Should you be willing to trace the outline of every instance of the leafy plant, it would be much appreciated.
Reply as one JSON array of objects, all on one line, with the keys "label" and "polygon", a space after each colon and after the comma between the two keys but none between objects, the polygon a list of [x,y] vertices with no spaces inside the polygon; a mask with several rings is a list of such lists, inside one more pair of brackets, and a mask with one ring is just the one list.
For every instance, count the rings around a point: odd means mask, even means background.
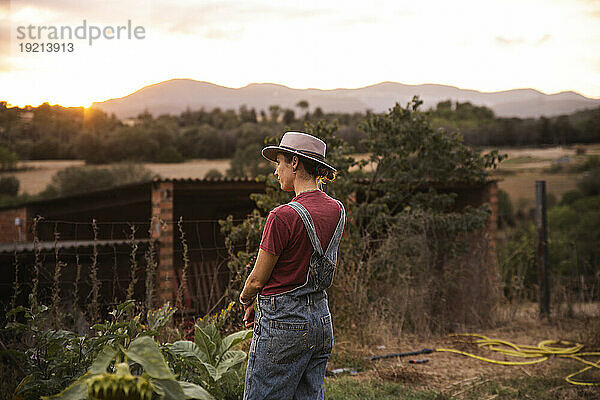
[{"label": "leafy plant", "polygon": [[194,341],[178,341],[165,347],[172,358],[175,370],[180,373],[180,377],[200,384],[205,387],[218,399],[224,399],[239,398],[243,390],[243,382],[244,374],[243,363],[246,358],[246,352],[234,348],[240,343],[252,337],[252,330],[244,330],[233,333],[225,337],[221,337],[220,331],[231,312],[233,302],[217,315],[198,320],[195,326],[195,334]]},{"label": "leafy plant", "polygon": [[51,310],[47,307],[34,305],[30,308],[20,306],[7,313],[7,318],[13,318],[22,313],[25,322],[11,321],[2,331],[2,337],[12,341],[10,353],[5,355],[7,362],[18,367],[23,378],[13,394],[20,399],[35,399],[61,391],[79,377],[86,373],[96,358],[107,349],[127,348],[138,337],[158,336],[160,331],[170,320],[175,310],[167,304],[155,311],[149,311],[146,315],[146,324],[142,324],[140,314],[132,316],[134,301],[128,301],[121,304],[110,313],[112,319],[91,327],[93,333],[84,335],[62,329],[52,329],[52,321]]},{"label": "leafy plant", "polygon": [[[189,382],[178,382],[168,366],[156,342],[148,336],[141,336],[132,341],[127,349],[120,345],[116,347],[106,346],[96,359],[88,371],[63,391],[53,396],[41,397],[45,400],[56,399],[79,400],[89,399],[96,400],[151,400],[154,392],[163,399],[181,400],[190,399],[210,400],[214,398],[201,387]],[[139,375],[132,375],[130,371],[131,366],[141,366],[143,373]],[[108,372],[111,368],[115,373]],[[114,360],[114,366],[110,368]]]}]

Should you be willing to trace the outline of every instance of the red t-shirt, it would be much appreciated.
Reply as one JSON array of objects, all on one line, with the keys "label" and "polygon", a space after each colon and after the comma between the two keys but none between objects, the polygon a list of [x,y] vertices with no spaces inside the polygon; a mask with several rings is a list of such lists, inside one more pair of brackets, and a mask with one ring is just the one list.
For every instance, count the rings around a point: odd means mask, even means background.
[{"label": "red t-shirt", "polygon": [[[289,206],[284,204],[276,208],[269,213],[263,233],[260,248],[274,255],[279,255],[269,280],[261,292],[262,296],[282,293],[303,285],[306,281],[313,248],[304,224],[296,211]],[[325,251],[339,221],[341,210],[339,204],[324,192],[318,189],[312,191],[301,193],[292,200],[298,202],[307,209],[311,216],[323,250]]]}]

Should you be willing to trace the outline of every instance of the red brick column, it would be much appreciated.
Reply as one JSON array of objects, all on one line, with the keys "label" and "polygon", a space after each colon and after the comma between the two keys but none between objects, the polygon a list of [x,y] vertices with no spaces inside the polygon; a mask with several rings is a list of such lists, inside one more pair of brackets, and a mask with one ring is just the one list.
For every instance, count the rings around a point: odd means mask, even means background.
[{"label": "red brick column", "polygon": [[27,211],[25,207],[20,207],[18,208],[8,209],[0,212],[0,243],[26,242],[26,241],[31,240],[31,232],[29,232],[29,222],[27,219]]},{"label": "red brick column", "polygon": [[174,294],[174,279],[175,275],[174,270],[173,221],[173,192],[174,186],[173,182],[164,182],[158,181],[154,183],[152,191],[152,238],[158,240],[158,289],[157,293],[158,303],[162,304],[167,301],[173,304]]}]

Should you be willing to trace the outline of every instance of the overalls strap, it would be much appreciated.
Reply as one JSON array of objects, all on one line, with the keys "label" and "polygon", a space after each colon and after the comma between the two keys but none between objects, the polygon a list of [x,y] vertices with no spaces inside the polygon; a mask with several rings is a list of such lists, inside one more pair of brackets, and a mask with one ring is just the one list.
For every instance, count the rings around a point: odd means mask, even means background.
[{"label": "overalls strap", "polygon": [[[341,212],[339,220],[325,254],[323,252],[321,244],[316,232],[314,224],[310,214],[303,205],[297,202],[292,202],[286,203],[296,211],[302,220],[306,228],[310,240],[314,249],[319,255],[323,256],[326,255],[330,257],[332,250],[336,259],[337,251],[341,237],[345,222],[345,210],[342,203],[338,200],[335,201],[340,205]],[[333,261],[335,264],[335,258]]]}]

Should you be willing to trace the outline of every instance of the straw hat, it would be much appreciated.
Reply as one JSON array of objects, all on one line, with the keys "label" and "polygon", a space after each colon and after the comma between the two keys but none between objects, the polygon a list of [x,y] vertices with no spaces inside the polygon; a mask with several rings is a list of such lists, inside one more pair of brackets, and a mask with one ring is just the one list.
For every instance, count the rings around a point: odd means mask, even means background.
[{"label": "straw hat", "polygon": [[262,149],[262,156],[268,160],[275,162],[277,162],[277,154],[280,152],[285,152],[305,158],[315,162],[335,172],[337,170],[325,162],[326,143],[314,136],[301,132],[286,132],[283,136],[279,145],[280,146],[268,146]]}]

